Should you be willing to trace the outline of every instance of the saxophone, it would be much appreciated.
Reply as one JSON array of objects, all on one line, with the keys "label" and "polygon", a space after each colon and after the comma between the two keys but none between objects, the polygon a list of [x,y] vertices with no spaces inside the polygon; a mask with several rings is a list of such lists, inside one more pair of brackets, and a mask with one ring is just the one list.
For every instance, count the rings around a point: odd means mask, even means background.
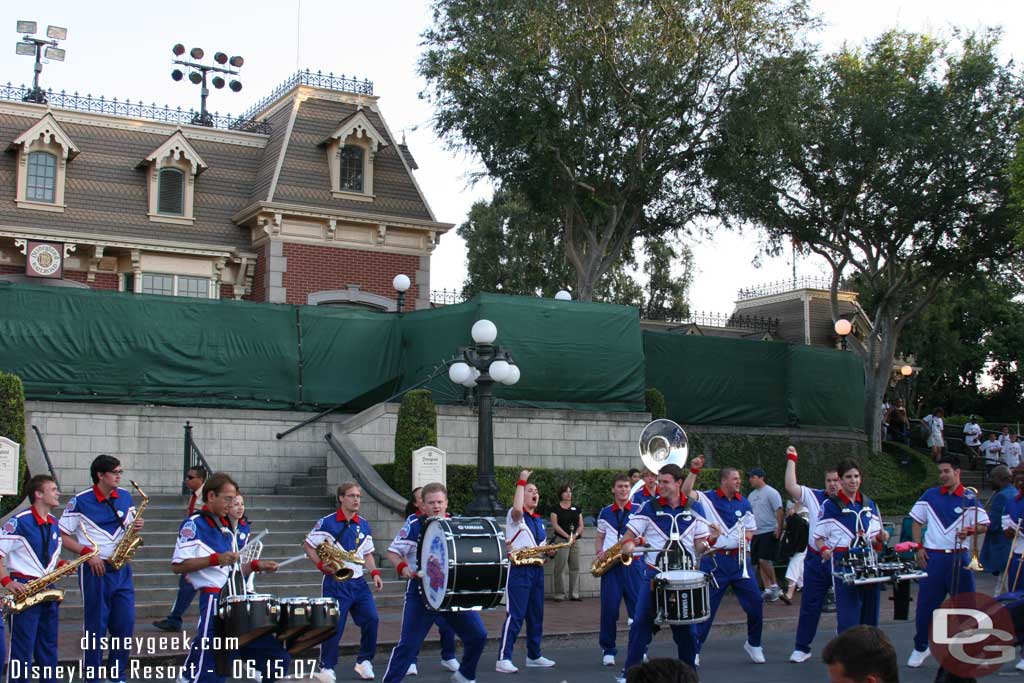
[{"label": "saxophone", "polygon": [[76,571],[79,566],[98,554],[98,547],[83,529],[92,551],[75,559],[47,574],[24,584],[25,593],[19,597],[12,593],[7,594],[0,598],[0,609],[5,617],[12,614],[19,614],[25,610],[39,604],[56,601],[60,602],[64,600],[65,590],[55,588],[47,589],[47,586]]},{"label": "saxophone", "polygon": [[118,570],[132,560],[138,549],[144,545],[144,540],[134,528],[134,521],[142,519],[143,512],[148,503],[148,497],[138,486],[134,480],[129,481],[143,500],[137,509],[132,524],[127,527],[120,542],[108,560],[114,569]]},{"label": "saxophone", "polygon": [[339,568],[333,573],[333,578],[338,581],[345,581],[351,579],[354,573],[351,569],[344,566],[346,562],[362,565],[365,564],[365,560],[354,551],[348,551],[329,541],[325,541],[317,546],[316,553],[319,559],[326,564],[331,564]]},{"label": "saxophone", "polygon": [[626,556],[622,555],[622,547],[625,541],[620,540],[606,550],[603,559],[599,560],[595,558],[591,567],[591,574],[596,577],[600,577],[612,569],[621,562],[623,566],[627,566],[631,564],[633,559],[632,555]]},{"label": "saxophone", "polygon": [[567,542],[562,543],[536,546],[510,551],[508,555],[510,562],[515,566],[542,566],[545,561],[545,555],[550,551],[554,551],[572,546],[575,542],[577,537],[574,533]]}]

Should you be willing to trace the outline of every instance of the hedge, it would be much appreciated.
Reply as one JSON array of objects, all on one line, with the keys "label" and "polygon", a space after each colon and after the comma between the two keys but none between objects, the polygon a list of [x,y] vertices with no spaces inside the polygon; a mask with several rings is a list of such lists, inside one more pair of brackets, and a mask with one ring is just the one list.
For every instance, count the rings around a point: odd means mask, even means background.
[{"label": "hedge", "polygon": [[656,388],[648,388],[645,392],[645,402],[646,410],[651,416],[651,420],[664,419],[667,415],[667,403],[663,393]]},{"label": "hedge", "polygon": [[4,436],[20,444],[19,473],[19,494],[15,496],[4,496],[0,504],[0,516],[7,514],[19,504],[23,496],[26,472],[27,468],[25,457],[26,440],[24,399],[24,390],[20,377],[10,374],[0,372],[0,436]]},{"label": "hedge", "polygon": [[408,496],[412,488],[412,452],[428,445],[437,446],[437,419],[436,408],[429,390],[421,389],[407,392],[402,399],[398,414],[395,441],[395,467],[391,478],[386,479],[400,495]]}]

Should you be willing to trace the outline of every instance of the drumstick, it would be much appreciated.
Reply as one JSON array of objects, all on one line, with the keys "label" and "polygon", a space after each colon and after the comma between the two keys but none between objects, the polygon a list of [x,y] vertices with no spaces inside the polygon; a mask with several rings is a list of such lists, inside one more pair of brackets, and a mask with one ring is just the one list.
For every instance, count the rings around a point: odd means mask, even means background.
[{"label": "drumstick", "polygon": [[304,558],[307,558],[307,554],[303,553],[281,561],[277,563],[278,568],[280,568],[298,561]]}]

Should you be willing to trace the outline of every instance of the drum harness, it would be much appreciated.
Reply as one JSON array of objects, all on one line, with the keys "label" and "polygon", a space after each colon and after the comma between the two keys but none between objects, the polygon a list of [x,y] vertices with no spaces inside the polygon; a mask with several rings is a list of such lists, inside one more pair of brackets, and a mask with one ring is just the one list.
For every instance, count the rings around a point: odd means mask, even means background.
[{"label": "drum harness", "polygon": [[[686,549],[682,542],[679,527],[679,518],[693,517],[707,522],[693,510],[691,498],[687,498],[682,512],[676,513],[665,512],[658,498],[653,498],[649,502],[658,517],[669,517],[671,522],[669,537],[665,547],[660,550],[655,560],[655,568],[662,572],[670,571],[676,569],[699,571],[699,565]],[[711,580],[717,589],[718,583],[711,572]]]}]

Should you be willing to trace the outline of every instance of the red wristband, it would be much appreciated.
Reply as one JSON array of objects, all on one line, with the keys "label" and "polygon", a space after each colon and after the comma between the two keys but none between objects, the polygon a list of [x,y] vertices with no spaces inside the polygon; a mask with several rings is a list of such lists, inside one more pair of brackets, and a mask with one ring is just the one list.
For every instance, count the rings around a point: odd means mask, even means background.
[{"label": "red wristband", "polygon": [[250,568],[252,572],[260,572],[259,561],[255,559],[253,560],[252,560],[250,564]]},{"label": "red wristband", "polygon": [[7,587],[13,580],[10,576],[6,576],[1,579],[0,580],[0,586],[5,587]]},{"label": "red wristband", "polygon": [[517,487],[521,486],[524,487],[528,484],[527,480],[525,480],[521,479],[517,481],[516,485]]},{"label": "red wristband", "polygon": [[381,575],[381,573],[379,569],[375,569],[370,572],[371,577],[377,577]]},{"label": "red wristband", "polygon": [[819,548],[819,553],[822,553],[827,550],[830,550],[829,546],[825,545],[824,545]]},{"label": "red wristband", "polygon": [[58,569],[59,568],[66,566],[69,562],[69,561],[65,559],[60,559],[57,565]]},{"label": "red wristband", "polygon": [[401,561],[396,567],[396,572],[401,579],[404,569],[409,566],[406,561]]},{"label": "red wristband", "polygon": [[80,551],[80,556],[84,556],[92,552],[93,550],[94,549],[88,546],[83,546],[81,550]]},{"label": "red wristband", "polygon": [[701,473],[701,468],[691,467],[690,470],[689,470],[691,474],[698,475]]},{"label": "red wristband", "polygon": [[718,537],[708,537],[707,542],[709,546],[713,546],[717,544]]},{"label": "red wristband", "polygon": [[212,553],[209,557],[209,566],[213,567],[218,566],[219,562],[219,553]]},{"label": "red wristband", "polygon": [[798,457],[796,453],[788,453],[786,457],[788,461],[798,462]]}]

